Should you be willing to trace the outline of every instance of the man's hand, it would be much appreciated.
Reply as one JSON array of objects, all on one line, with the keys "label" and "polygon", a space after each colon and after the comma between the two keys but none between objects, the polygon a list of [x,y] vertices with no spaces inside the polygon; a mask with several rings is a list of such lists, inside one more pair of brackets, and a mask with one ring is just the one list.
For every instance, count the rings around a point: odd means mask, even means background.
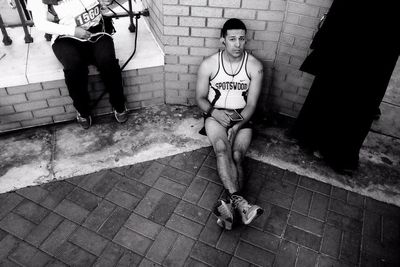
[{"label": "man's hand", "polygon": [[237,134],[239,130],[239,128],[236,123],[235,125],[231,127],[228,131],[228,139],[231,145],[233,145],[234,142]]},{"label": "man's hand", "polygon": [[222,110],[214,109],[212,112],[212,117],[219,122],[222,126],[227,127],[229,126],[231,122],[229,117],[226,112]]},{"label": "man's hand", "polygon": [[87,40],[91,35],[91,33],[87,31],[80,27],[76,27],[75,29],[75,33],[74,36],[80,39]]}]

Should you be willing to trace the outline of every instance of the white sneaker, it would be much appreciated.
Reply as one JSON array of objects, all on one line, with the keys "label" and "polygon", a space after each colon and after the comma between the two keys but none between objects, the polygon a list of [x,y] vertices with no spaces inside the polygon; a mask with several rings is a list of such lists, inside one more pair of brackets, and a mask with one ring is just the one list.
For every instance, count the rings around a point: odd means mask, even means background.
[{"label": "white sneaker", "polygon": [[221,200],[218,200],[214,207],[213,212],[217,217],[217,224],[221,227],[227,230],[231,230],[232,228],[234,217],[234,211],[233,206],[231,200],[225,200],[219,199]]},{"label": "white sneaker", "polygon": [[238,211],[241,217],[243,224],[249,224],[256,218],[263,213],[263,209],[257,205],[252,205],[247,202],[243,197],[236,195],[232,195],[232,199],[234,208]]},{"label": "white sneaker", "polygon": [[118,123],[125,123],[128,119],[128,111],[125,106],[125,109],[121,112],[117,112],[114,108],[114,114],[115,118]]},{"label": "white sneaker", "polygon": [[83,117],[78,111],[77,114],[77,118],[76,116],[78,124],[84,129],[89,129],[92,124],[92,119],[90,115],[87,117]]}]

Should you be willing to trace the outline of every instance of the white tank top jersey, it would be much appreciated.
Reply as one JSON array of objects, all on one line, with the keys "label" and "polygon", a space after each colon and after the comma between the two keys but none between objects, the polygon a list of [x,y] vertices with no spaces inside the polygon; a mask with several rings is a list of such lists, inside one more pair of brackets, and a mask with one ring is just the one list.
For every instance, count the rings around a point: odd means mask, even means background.
[{"label": "white tank top jersey", "polygon": [[216,108],[227,109],[242,109],[246,106],[247,94],[249,89],[250,83],[250,78],[247,72],[247,67],[248,53],[245,51],[240,64],[241,64],[237,73],[231,74],[227,73],[224,67],[222,53],[224,52],[220,50],[218,57],[218,69],[216,75],[210,79],[209,86],[208,99],[212,105]]}]

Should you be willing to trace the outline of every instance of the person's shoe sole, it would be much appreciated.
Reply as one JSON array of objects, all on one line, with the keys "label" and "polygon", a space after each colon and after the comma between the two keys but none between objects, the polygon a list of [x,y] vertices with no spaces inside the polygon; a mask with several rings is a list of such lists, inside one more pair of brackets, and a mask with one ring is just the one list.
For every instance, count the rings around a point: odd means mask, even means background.
[{"label": "person's shoe sole", "polygon": [[256,208],[252,211],[249,213],[248,219],[244,221],[242,217],[242,222],[246,225],[250,224],[251,222],[262,214],[263,214],[264,211],[263,210],[261,207],[258,207]]},{"label": "person's shoe sole", "polygon": [[114,114],[114,116],[117,122],[121,124],[125,123],[128,119],[128,117],[121,119],[118,118],[117,115]]},{"label": "person's shoe sole", "polygon": [[230,208],[226,207],[226,203],[224,201],[218,200],[218,201],[214,207],[213,209],[213,213],[217,216],[217,224],[221,227],[227,230],[231,230],[232,228],[233,223],[233,219],[229,217],[225,217],[219,210],[220,206],[225,206],[224,208],[228,209]]},{"label": "person's shoe sole", "polygon": [[[114,116],[117,122],[121,124],[125,123],[128,120],[129,116],[128,118],[129,114],[128,116],[128,110],[122,111],[124,112],[118,113],[114,108],[113,113],[114,111]],[[123,115],[119,115],[117,114],[121,114],[124,113]],[[117,116],[121,116],[120,118]]]}]

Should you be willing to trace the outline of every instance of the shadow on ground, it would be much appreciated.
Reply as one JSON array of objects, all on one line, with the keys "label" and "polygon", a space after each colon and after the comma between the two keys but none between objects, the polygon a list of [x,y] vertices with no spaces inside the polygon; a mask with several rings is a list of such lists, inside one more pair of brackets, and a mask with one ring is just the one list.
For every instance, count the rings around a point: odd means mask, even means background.
[{"label": "shadow on ground", "polygon": [[[210,145],[207,138],[197,133],[203,125],[201,114],[197,108],[192,107],[164,105],[132,111],[128,122],[122,125],[115,122],[111,116],[98,117],[90,130],[84,130],[74,123],[67,123],[4,134],[0,138],[1,161],[0,166],[0,192],[5,192],[27,186],[42,184],[50,181],[64,179],[105,169],[129,165],[193,150]],[[386,202],[400,206],[400,164],[398,156],[400,152],[400,140],[370,132],[361,152],[360,166],[359,171],[352,176],[340,175],[334,172],[319,159],[302,151],[294,141],[286,137],[284,133],[288,125],[275,120],[265,122],[258,122],[256,129],[256,133],[248,154],[249,157],[296,173]]]}]

